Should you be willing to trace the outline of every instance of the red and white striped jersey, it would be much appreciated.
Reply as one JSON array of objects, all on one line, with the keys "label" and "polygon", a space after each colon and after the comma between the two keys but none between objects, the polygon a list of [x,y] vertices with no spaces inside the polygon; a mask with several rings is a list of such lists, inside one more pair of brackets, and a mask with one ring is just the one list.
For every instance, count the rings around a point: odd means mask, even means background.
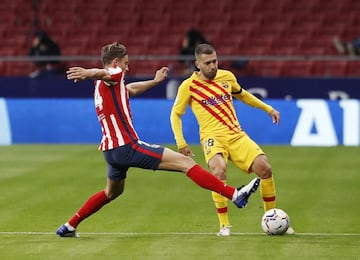
[{"label": "red and white striped jersey", "polygon": [[139,139],[137,134],[133,126],[132,117],[129,105],[129,95],[124,80],[124,74],[121,68],[118,67],[114,68],[107,68],[111,76],[111,81],[106,82],[99,80],[95,81],[94,101],[97,115],[102,131],[102,140],[99,147],[99,150],[109,150],[126,144],[132,141]]}]

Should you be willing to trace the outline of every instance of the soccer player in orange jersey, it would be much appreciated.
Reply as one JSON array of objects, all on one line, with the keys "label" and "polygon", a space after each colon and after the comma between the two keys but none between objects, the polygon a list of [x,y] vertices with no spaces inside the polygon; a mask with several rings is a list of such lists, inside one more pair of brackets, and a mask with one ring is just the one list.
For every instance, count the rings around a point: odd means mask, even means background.
[{"label": "soccer player in orange jersey", "polygon": [[[232,161],[237,167],[247,173],[255,172],[260,178],[260,191],[265,211],[275,207],[275,185],[272,173],[272,169],[267,157],[263,151],[242,129],[237,118],[233,103],[233,96],[249,106],[261,109],[270,115],[273,123],[278,124],[280,120],[280,113],[269,105],[263,102],[241,87],[232,72],[225,70],[218,69],[218,61],[215,49],[210,44],[200,44],[195,51],[195,65],[200,71],[196,71],[179,86],[177,96],[171,111],[171,124],[178,148],[182,154],[190,156],[192,152],[183,135],[181,117],[185,112],[187,105],[191,108],[199,124],[200,138],[206,162],[214,175],[218,177],[225,183],[227,175],[226,169],[228,160]],[[228,216],[228,209],[227,198],[213,191],[212,197],[216,207],[220,225],[220,231],[216,234],[220,236],[229,236],[231,227]],[[294,233],[291,227],[287,233]]]}]

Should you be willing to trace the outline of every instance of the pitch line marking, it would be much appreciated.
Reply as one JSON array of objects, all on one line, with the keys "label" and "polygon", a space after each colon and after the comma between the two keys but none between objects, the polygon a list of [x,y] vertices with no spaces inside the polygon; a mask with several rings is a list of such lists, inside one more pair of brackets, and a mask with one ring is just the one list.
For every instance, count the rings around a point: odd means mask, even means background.
[{"label": "pitch line marking", "polygon": [[[190,236],[198,235],[196,236],[211,235],[215,235],[217,232],[79,232],[79,234],[88,235],[116,236],[159,236],[168,235],[181,236],[185,236],[192,235]],[[360,233],[296,233],[295,236],[360,236]],[[56,235],[55,232],[40,232],[24,231],[22,232],[18,231],[8,232],[0,232],[0,235]],[[233,235],[247,235],[251,236],[256,235],[265,235],[264,233],[248,232],[232,232]]]}]

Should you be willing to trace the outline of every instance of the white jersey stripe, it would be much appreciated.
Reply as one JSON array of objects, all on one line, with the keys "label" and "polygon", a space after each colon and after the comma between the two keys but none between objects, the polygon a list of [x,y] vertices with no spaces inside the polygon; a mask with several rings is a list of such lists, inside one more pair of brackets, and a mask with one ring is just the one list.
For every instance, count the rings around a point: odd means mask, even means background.
[{"label": "white jersey stripe", "polygon": [[119,146],[121,146],[125,144],[124,140],[119,127],[116,120],[115,116],[112,114],[111,113],[110,118],[112,123],[116,134],[116,138],[117,136]]},{"label": "white jersey stripe", "polygon": [[106,119],[103,119],[102,122],[104,127],[104,131],[106,140],[108,140],[108,149],[113,149],[113,142],[110,134],[110,130],[108,125]]},{"label": "white jersey stripe", "polygon": [[[99,150],[104,150],[105,144],[105,139],[106,141],[105,135],[102,135],[101,144],[100,142]],[[101,126],[102,133],[104,133],[104,129],[102,125]]]}]

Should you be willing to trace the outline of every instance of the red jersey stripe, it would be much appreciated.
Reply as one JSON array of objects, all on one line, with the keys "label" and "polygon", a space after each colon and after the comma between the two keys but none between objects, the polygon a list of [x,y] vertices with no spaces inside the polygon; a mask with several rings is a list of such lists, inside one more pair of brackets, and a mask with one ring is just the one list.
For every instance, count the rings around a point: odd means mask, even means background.
[{"label": "red jersey stripe", "polygon": [[[230,120],[231,124],[231,125],[222,118],[219,115],[215,110],[205,104],[200,100],[192,96],[192,98],[208,111],[210,113],[219,121],[224,125],[226,125],[229,129],[234,131],[237,132],[237,127],[234,122],[233,119],[229,118],[229,116],[224,109],[218,106],[216,106],[217,110],[218,110],[223,114]],[[209,97],[204,94],[200,93],[197,93],[199,96],[205,99],[206,99]],[[192,91],[194,91],[197,89],[190,87],[191,92]]]},{"label": "red jersey stripe", "polygon": [[[221,103],[224,104],[230,112],[231,115],[222,108],[220,106],[216,106],[217,110],[218,108],[222,114],[228,118],[233,125],[236,125],[236,116],[234,115],[232,110],[229,105],[225,102]],[[200,82],[193,80],[193,84],[194,83],[198,86],[204,89],[208,92],[212,94],[214,97],[218,96],[218,93],[215,92],[205,85],[200,83]],[[211,98],[203,93],[197,93],[197,94],[206,99]],[[229,95],[229,93],[227,93],[219,86],[215,84],[214,86],[215,86],[221,90],[224,94]],[[194,92],[196,89],[190,86],[190,91]]]},{"label": "red jersey stripe", "polygon": [[[217,83],[212,81],[209,83],[216,87],[220,90],[225,94],[230,94],[226,92],[223,87],[222,87],[217,84],[215,84]],[[231,113],[234,119],[235,118],[236,120],[236,115],[235,115],[233,110],[230,107],[228,103],[225,103],[225,104]],[[207,90],[210,92],[211,90],[212,89]]]},{"label": "red jersey stripe", "polygon": [[228,124],[227,123],[227,122],[217,114],[214,110],[210,109],[210,107],[206,106],[203,105],[202,101],[194,97],[193,96],[193,100],[194,100],[204,107],[207,111],[211,114],[219,121],[224,125],[228,127],[229,129],[234,131],[237,132]]}]

